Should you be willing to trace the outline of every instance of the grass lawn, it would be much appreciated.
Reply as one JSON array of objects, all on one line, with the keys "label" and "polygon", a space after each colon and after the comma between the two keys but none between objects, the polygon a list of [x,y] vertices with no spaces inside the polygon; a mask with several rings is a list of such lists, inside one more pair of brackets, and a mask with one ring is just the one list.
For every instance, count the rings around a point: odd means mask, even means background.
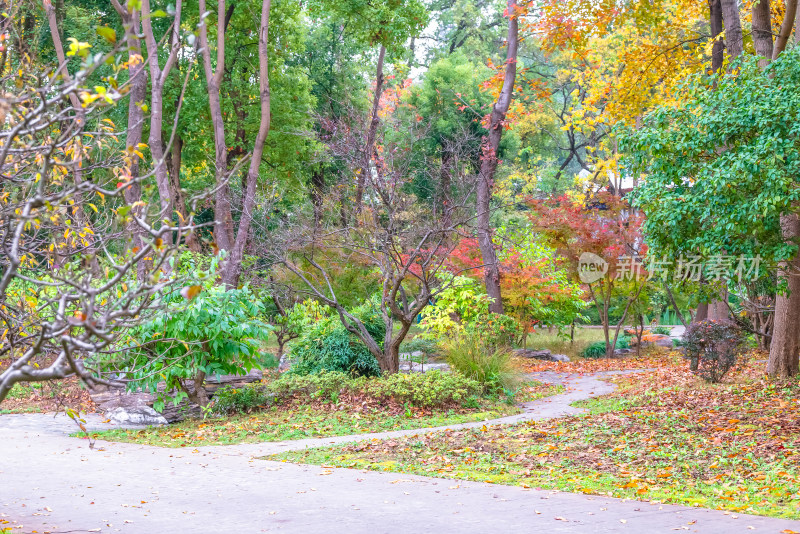
[{"label": "grass lawn", "polygon": [[270,459],[437,476],[699,506],[800,520],[800,382],[773,383],[760,379],[764,364],[760,362],[729,383],[716,385],[702,383],[682,368],[665,367],[642,376],[618,379],[621,388],[610,396],[582,403],[591,410],[588,415],[500,427],[446,432],[280,454]]},{"label": "grass lawn", "polygon": [[[92,433],[92,437],[96,439],[170,447],[200,446],[289,440],[442,426],[491,419],[519,413],[519,409],[503,399],[484,399],[477,408],[457,408],[440,411],[410,407],[392,408],[377,406],[361,406],[343,402],[334,404],[318,401],[308,404],[299,401],[286,405],[274,406],[253,414],[200,420],[189,420],[173,425],[136,430],[119,429]],[[513,402],[526,402],[562,392],[562,386],[529,382],[515,396]]]},{"label": "grass lawn", "polygon": [[603,330],[599,328],[586,328],[576,327],[574,333],[574,341],[571,343],[568,337],[559,336],[555,328],[551,333],[546,329],[536,329],[528,336],[527,343],[528,348],[539,350],[542,349],[549,349],[555,354],[565,354],[572,360],[579,358],[583,350],[591,344],[598,341],[604,341],[604,337]]}]

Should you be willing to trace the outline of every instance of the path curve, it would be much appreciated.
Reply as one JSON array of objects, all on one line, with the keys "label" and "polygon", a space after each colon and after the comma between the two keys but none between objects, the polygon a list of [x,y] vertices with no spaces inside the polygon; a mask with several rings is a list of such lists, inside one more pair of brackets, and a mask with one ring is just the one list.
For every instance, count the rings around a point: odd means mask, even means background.
[{"label": "path curve", "polygon": [[[273,452],[376,437],[364,435],[285,442],[191,449],[168,449],[132,444],[99,442],[95,450],[90,450],[87,441],[64,435],[74,430],[73,422],[34,414],[19,416],[0,415],[0,519],[15,519],[24,526],[15,532],[121,532],[134,534],[171,533],[249,533],[280,531],[312,534],[342,531],[357,533],[430,532],[484,533],[490,531],[576,533],[666,533],[678,530],[705,533],[753,532],[778,533],[783,529],[800,530],[800,522],[733,514],[723,512],[507,486],[424,477],[263,461],[252,458]],[[565,381],[567,393],[530,403],[522,414],[491,421],[449,427],[456,428],[560,416],[578,412],[568,403],[612,391],[614,386],[599,380],[605,373],[591,376],[539,375],[540,379]],[[376,436],[403,435],[429,431],[424,429],[380,434]],[[100,421],[88,418],[90,428]]]},{"label": "path curve", "polygon": [[544,372],[528,374],[527,378],[549,383],[562,384],[568,389],[565,393],[539,399],[519,405],[522,413],[488,420],[433,427],[329,437],[223,446],[211,446],[199,447],[202,452],[260,457],[287,451],[300,450],[337,444],[416,435],[447,430],[456,430],[518,423],[525,421],[548,419],[583,413],[587,410],[570,406],[575,402],[611,393],[617,386],[602,379],[640,371],[611,371],[596,373],[589,375],[578,375],[566,373]]}]

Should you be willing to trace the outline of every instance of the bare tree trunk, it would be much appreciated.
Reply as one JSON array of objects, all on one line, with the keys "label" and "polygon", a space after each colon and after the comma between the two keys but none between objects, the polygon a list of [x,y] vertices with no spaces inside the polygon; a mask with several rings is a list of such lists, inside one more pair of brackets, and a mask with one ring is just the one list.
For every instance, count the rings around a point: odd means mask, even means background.
[{"label": "bare tree trunk", "polygon": [[701,322],[708,318],[708,313],[709,307],[708,303],[699,303],[695,314],[692,320],[693,323]]},{"label": "bare tree trunk", "polygon": [[770,4],[769,0],[755,0],[752,9],[752,33],[754,45],[756,53],[764,59],[759,60],[759,65],[763,68],[768,64],[773,55],[773,46],[772,29],[770,11]]},{"label": "bare tree trunk", "polygon": [[490,226],[490,212],[491,188],[498,162],[497,154],[507,113],[512,99],[515,81],[518,45],[518,21],[515,13],[516,3],[512,0],[507,3],[509,20],[507,43],[507,55],[503,85],[490,117],[488,132],[482,143],[482,160],[478,178],[477,191],[477,226],[478,240],[484,264],[484,278],[487,294],[492,300],[489,308],[492,313],[504,313],[500,283],[500,274]]},{"label": "bare tree trunk", "polygon": [[443,223],[446,227],[450,226],[452,218],[450,212],[453,208],[450,204],[450,192],[452,181],[452,176],[455,171],[455,158],[452,150],[445,147],[442,150],[442,157],[439,190],[440,199],[438,199],[441,206]]},{"label": "bare tree trunk", "polygon": [[[230,251],[234,240],[233,218],[231,210],[230,189],[228,182],[228,164],[223,115],[222,116],[220,87],[224,72],[225,54],[225,23],[226,19],[225,0],[218,0],[217,27],[216,65],[212,68],[206,21],[200,25],[199,37],[204,69],[209,97],[209,105],[214,134],[215,150],[215,173],[217,189],[215,201],[215,239],[217,247],[221,250]],[[206,0],[199,0],[199,13],[206,13]]]},{"label": "bare tree trunk", "polygon": [[797,0],[786,0],[785,5],[785,13],[778,36],[776,38],[772,56],[773,60],[777,58],[780,53],[784,51],[791,36],[792,30],[795,24],[795,20],[797,13]]},{"label": "bare tree trunk", "polygon": [[383,68],[385,55],[385,47],[381,45],[376,70],[376,84],[373,96],[373,103],[371,113],[371,117],[364,152],[362,165],[358,177],[355,202],[355,212],[359,214],[362,208],[364,188],[367,175],[370,171],[370,163],[373,151],[373,147],[379,123],[378,110],[384,82]]},{"label": "bare tree trunk", "polygon": [[737,58],[743,51],[743,37],[738,4],[738,0],[720,0],[722,10],[722,14],[725,25],[725,43],[728,53],[731,58]]},{"label": "bare tree trunk", "polygon": [[321,164],[320,167],[312,172],[311,181],[311,199],[313,208],[314,228],[315,231],[319,229],[322,217],[323,195],[323,191],[325,183],[324,168]]},{"label": "bare tree trunk", "polygon": [[[676,315],[683,325],[684,327],[688,327],[688,324],[680,310],[676,302],[673,294],[670,289],[668,285],[665,284],[664,286],[668,296],[671,305],[676,313]],[[706,311],[707,314],[707,308]]]},{"label": "bare tree trunk", "polygon": [[247,175],[246,186],[244,192],[243,207],[238,229],[230,257],[227,262],[222,278],[224,283],[229,287],[234,287],[238,284],[245,247],[248,240],[255,206],[256,192],[264,145],[270,130],[271,118],[271,100],[269,79],[268,48],[268,35],[271,0],[263,0],[262,6],[258,45],[259,55],[260,122],[256,138]]},{"label": "bare tree trunk", "polygon": [[721,291],[721,298],[717,300],[712,300],[708,305],[708,319],[713,321],[722,322],[726,322],[730,321],[730,310],[727,303],[728,297],[728,291],[726,286]]},{"label": "bare tree trunk", "polygon": [[[129,102],[126,141],[127,153],[131,160],[130,168],[131,178],[135,182],[124,190],[123,194],[128,205],[133,205],[141,199],[141,186],[136,180],[139,176],[139,159],[133,152],[141,142],[144,122],[144,114],[142,108],[146,96],[147,82],[147,75],[142,62],[137,59],[141,54],[140,29],[139,12],[135,10],[129,12],[114,0],[113,4],[123,21],[130,63],[129,70],[129,78],[130,88],[128,94]],[[141,249],[143,245],[143,231],[136,223],[131,223],[128,228],[131,235],[133,249]],[[147,267],[146,262],[138,262],[137,267],[137,277],[141,282],[146,275]]]},{"label": "bare tree trunk", "polygon": [[800,43],[800,9],[796,9],[795,20],[795,34],[794,38],[795,44],[796,44]]},{"label": "bare tree trunk", "polygon": [[204,371],[198,371],[192,381],[192,388],[190,388],[181,380],[180,384],[181,388],[186,394],[189,400],[204,409],[209,403],[209,398],[204,383],[206,375]]},{"label": "bare tree trunk", "polygon": [[[186,200],[181,188],[180,174],[182,163],[182,157],[183,139],[179,132],[175,132],[171,148],[166,157],[166,164],[170,181],[171,194],[174,204],[174,208],[183,220],[189,219],[189,210],[186,204]],[[190,251],[198,254],[202,249],[197,234],[193,231],[189,231],[185,236],[185,242]]]},{"label": "bare tree trunk", "polygon": [[382,371],[392,374],[399,372],[399,349],[402,342],[410,329],[412,322],[400,321],[401,325],[400,331],[396,333],[393,332],[393,321],[389,320],[387,330],[384,342],[384,352],[383,357],[378,361]]},{"label": "bare tree trunk", "polygon": [[[151,85],[149,145],[153,162],[155,177],[160,199],[160,209],[159,218],[162,222],[166,220],[171,222],[173,211],[173,202],[165,155],[165,147],[163,143],[163,92],[166,79],[175,64],[180,46],[180,31],[182,0],[177,0],[175,7],[175,12],[172,28],[170,52],[162,69],[159,63],[158,48],[152,26],[149,0],[142,0],[142,27],[148,52],[148,62]],[[169,233],[164,235],[164,240],[171,245],[172,237]]]},{"label": "bare tree trunk", "polygon": [[712,49],[712,71],[719,72],[722,68],[724,60],[724,43],[721,35],[723,31],[723,20],[721,0],[709,0],[710,16],[710,26],[712,38],[714,42]]},{"label": "bare tree trunk", "polygon": [[[769,376],[783,378],[798,375],[798,355],[800,351],[800,254],[795,253],[795,257],[780,266],[778,273],[778,279],[786,280],[789,293],[785,295],[778,294],[776,298],[774,318],[774,326],[767,370]],[[800,220],[797,214],[782,215],[780,220],[783,239],[787,242],[797,246],[800,237]]]}]

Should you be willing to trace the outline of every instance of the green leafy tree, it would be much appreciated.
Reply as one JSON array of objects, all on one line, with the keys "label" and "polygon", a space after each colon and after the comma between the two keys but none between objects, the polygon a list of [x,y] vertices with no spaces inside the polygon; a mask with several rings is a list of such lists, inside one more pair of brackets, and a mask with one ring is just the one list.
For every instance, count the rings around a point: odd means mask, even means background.
[{"label": "green leafy tree", "polygon": [[[142,388],[158,394],[156,408],[162,407],[168,396],[175,392],[172,398],[176,404],[186,397],[199,406],[206,407],[210,401],[205,386],[205,378],[216,375],[242,375],[261,365],[259,350],[261,343],[266,342],[272,328],[260,319],[264,312],[264,304],[246,287],[228,290],[214,283],[215,261],[210,272],[200,271],[196,274],[203,283],[186,287],[180,292],[170,293],[164,300],[165,309],[151,320],[130,331],[127,346],[121,355],[108,358],[103,362],[104,368],[117,371],[121,378],[128,381],[129,389]],[[165,389],[159,392],[158,385],[165,383]]]},{"label": "green leafy tree", "polygon": [[[644,173],[645,181],[636,191],[635,205],[646,213],[644,232],[652,249],[673,258],[683,255],[760,257],[765,264],[779,264],[779,279],[784,294],[776,299],[775,325],[768,366],[769,373],[778,377],[798,374],[798,354],[800,350],[800,277],[794,275],[800,271],[797,243],[800,238],[800,190],[797,186],[797,177],[800,172],[800,153],[797,142],[800,125],[797,115],[800,103],[800,78],[799,49],[795,48],[781,55],[762,72],[756,57],[744,56],[733,73],[712,77],[695,77],[684,88],[686,105],[658,109],[646,118],[643,129],[622,131],[620,147],[627,153],[625,160],[629,172]],[[741,265],[735,261],[728,265],[728,279],[737,279]]]}]

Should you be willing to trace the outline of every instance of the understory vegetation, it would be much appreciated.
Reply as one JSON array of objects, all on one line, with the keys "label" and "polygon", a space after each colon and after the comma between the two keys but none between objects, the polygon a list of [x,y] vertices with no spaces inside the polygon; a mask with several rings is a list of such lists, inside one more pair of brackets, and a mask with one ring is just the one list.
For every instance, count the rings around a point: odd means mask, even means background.
[{"label": "understory vegetation", "polygon": [[222,415],[190,420],[169,426],[127,430],[122,429],[91,433],[92,438],[175,447],[285,440],[432,427],[492,419],[518,413],[515,403],[531,401],[563,391],[563,387],[529,381],[507,395],[483,395],[479,384],[456,373],[442,373],[432,371],[424,374],[397,374],[379,378],[351,378],[339,373],[323,373],[306,376],[285,375],[271,382],[251,384],[244,387],[220,392],[212,405],[212,411]]},{"label": "understory vegetation", "polygon": [[732,383],[705,385],[684,369],[668,366],[642,374],[615,380],[621,388],[612,395],[579,403],[589,411],[586,415],[546,421],[528,422],[509,426],[449,431],[283,454],[273,458],[299,462],[437,476],[681,504],[750,513],[800,519],[800,388],[795,382],[777,383],[764,381],[752,365]]}]

